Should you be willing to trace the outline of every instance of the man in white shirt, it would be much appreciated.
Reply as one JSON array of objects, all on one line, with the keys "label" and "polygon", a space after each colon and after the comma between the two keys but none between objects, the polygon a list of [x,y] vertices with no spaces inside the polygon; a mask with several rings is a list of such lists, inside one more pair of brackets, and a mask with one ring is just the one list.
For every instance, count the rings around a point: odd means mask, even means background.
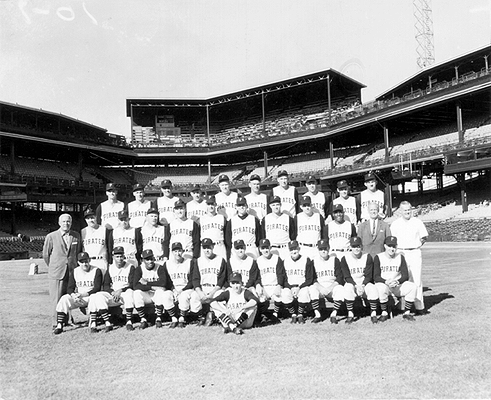
[{"label": "man in white shirt", "polygon": [[345,179],[337,182],[337,191],[340,196],[333,200],[332,206],[339,204],[343,206],[344,211],[345,215],[345,219],[352,223],[356,225],[358,223],[358,219],[359,211],[357,207],[357,202],[355,197],[350,196],[350,192],[348,183]]},{"label": "man in white shirt", "polygon": [[249,208],[248,212],[255,217],[261,222],[266,215],[268,206],[267,201],[267,195],[260,192],[261,184],[261,178],[256,173],[250,177],[249,184],[250,189],[251,187],[251,193],[245,196],[248,204]]},{"label": "man in white shirt", "polygon": [[164,196],[157,198],[157,207],[159,214],[159,223],[162,225],[169,225],[174,218],[174,207],[175,203],[180,199],[172,194],[172,182],[169,180],[163,180],[161,183],[161,191]]},{"label": "man in white shirt", "polygon": [[272,191],[272,195],[280,197],[281,201],[281,208],[282,212],[286,213],[293,218],[300,212],[299,197],[297,189],[293,186],[289,185],[289,180],[287,171],[281,169],[278,173],[277,178],[278,186],[274,187]]},{"label": "man in white shirt", "polygon": [[311,198],[311,202],[312,210],[316,213],[320,213],[325,220],[329,213],[330,197],[325,193],[319,191],[318,186],[318,180],[314,175],[309,175],[307,179],[305,185],[308,191],[303,195]]},{"label": "man in white shirt", "polygon": [[238,195],[236,192],[232,192],[230,188],[230,181],[228,176],[222,173],[219,177],[219,184],[220,192],[215,195],[218,213],[224,215],[228,222],[237,212],[236,207],[236,203]]},{"label": "man in white shirt", "polygon": [[357,198],[357,207],[360,213],[359,221],[362,222],[369,219],[368,205],[375,202],[379,205],[380,213],[379,215],[381,219],[384,219],[386,215],[387,209],[385,194],[383,191],[377,189],[377,179],[374,173],[371,172],[365,175],[365,185],[366,189],[359,194]]},{"label": "man in white shirt", "polygon": [[135,200],[129,203],[127,207],[128,208],[129,222],[131,227],[136,228],[142,227],[145,222],[146,218],[146,213],[149,208],[151,208],[151,202],[145,199],[144,186],[141,184],[135,184],[133,187],[133,195]]},{"label": "man in white shirt", "polygon": [[107,200],[103,202],[97,207],[96,212],[96,218],[97,224],[109,229],[113,229],[119,224],[118,213],[124,209],[124,203],[118,200],[117,201],[118,189],[114,183],[108,183],[106,186],[106,190]]},{"label": "man in white shirt", "polygon": [[200,220],[202,216],[204,216],[207,212],[207,205],[203,198],[203,194],[200,185],[194,185],[191,190],[191,194],[192,200],[187,203],[186,208],[187,213],[187,217],[200,224]]}]

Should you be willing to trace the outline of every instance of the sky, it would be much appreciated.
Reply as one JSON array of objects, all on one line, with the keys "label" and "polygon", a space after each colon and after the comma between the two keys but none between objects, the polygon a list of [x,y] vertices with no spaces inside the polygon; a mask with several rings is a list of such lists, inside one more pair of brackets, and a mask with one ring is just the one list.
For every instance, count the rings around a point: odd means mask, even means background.
[{"label": "sky", "polygon": [[[125,107],[127,98],[208,98],[323,70],[333,68],[359,81],[368,87],[362,91],[362,102],[369,101],[418,71],[416,50],[414,6],[411,0],[123,0],[0,0],[0,100],[63,114],[104,128],[114,133],[130,136],[130,123]],[[491,0],[431,0],[436,63],[441,62],[491,43]]]}]

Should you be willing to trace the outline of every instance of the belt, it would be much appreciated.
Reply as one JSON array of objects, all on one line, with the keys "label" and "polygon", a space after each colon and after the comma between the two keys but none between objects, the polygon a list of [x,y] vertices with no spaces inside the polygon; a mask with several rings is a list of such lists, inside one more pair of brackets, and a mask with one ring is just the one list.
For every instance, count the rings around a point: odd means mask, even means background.
[{"label": "belt", "polygon": [[90,257],[90,259],[95,260],[104,259],[104,257],[102,256],[96,256],[94,257]]},{"label": "belt", "polygon": [[348,249],[332,249],[332,251],[344,252],[348,251]]},{"label": "belt", "polygon": [[271,247],[276,248],[285,248],[289,245],[285,244],[282,244],[284,245],[271,245]]},{"label": "belt", "polygon": [[254,244],[246,244],[246,247],[253,247],[251,246],[257,247],[256,244],[252,243]]},{"label": "belt", "polygon": [[220,244],[224,244],[224,241],[222,240],[214,240],[213,243],[214,241],[215,245]]},{"label": "belt", "polygon": [[212,284],[207,283],[203,283],[202,285],[201,283],[201,286],[208,287],[212,287],[217,286]]},{"label": "belt", "polygon": [[166,257],[162,256],[155,256],[155,260],[160,261],[161,261]]},{"label": "belt", "polygon": [[295,284],[293,284],[289,286],[293,287],[298,287],[301,285]]},{"label": "belt", "polygon": [[314,247],[316,246],[313,244],[299,243],[301,246]]},{"label": "belt", "polygon": [[398,248],[398,250],[415,250],[420,248]]}]

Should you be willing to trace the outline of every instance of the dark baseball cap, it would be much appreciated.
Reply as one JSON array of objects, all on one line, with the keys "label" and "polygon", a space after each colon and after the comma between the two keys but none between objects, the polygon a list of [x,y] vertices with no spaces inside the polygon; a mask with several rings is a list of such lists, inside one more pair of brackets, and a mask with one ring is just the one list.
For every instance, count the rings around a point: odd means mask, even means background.
[{"label": "dark baseball cap", "polygon": [[133,192],[138,191],[143,191],[144,189],[144,185],[143,185],[139,183],[138,183],[133,186]]},{"label": "dark baseball cap", "polygon": [[152,214],[159,214],[158,210],[155,208],[152,207],[148,209],[146,213],[147,215]]},{"label": "dark baseball cap", "polygon": [[281,198],[278,196],[273,196],[270,200],[270,204],[277,203],[281,203]]},{"label": "dark baseball cap", "polygon": [[229,182],[230,181],[229,177],[225,174],[220,174],[222,175],[219,175],[218,181],[219,183],[225,181]]},{"label": "dark baseball cap", "polygon": [[246,246],[243,240],[241,239],[235,240],[233,244],[235,249],[241,248],[241,247],[245,248]]},{"label": "dark baseball cap", "polygon": [[255,174],[254,174],[250,177],[249,181],[253,181],[256,180],[261,181],[261,179],[259,175]]},{"label": "dark baseball cap", "polygon": [[284,176],[288,176],[288,172],[285,170],[280,170],[277,175],[278,178]]},{"label": "dark baseball cap", "polygon": [[262,248],[269,248],[271,245],[269,239],[261,239],[259,242],[259,247]]},{"label": "dark baseball cap", "polygon": [[237,272],[233,272],[229,280],[229,282],[233,282],[242,283],[242,276],[241,274]]},{"label": "dark baseball cap", "polygon": [[306,182],[307,184],[310,183],[317,183],[317,178],[313,175],[309,175],[307,178]]},{"label": "dark baseball cap", "polygon": [[384,244],[388,245],[389,246],[397,246],[397,238],[394,236],[387,236],[385,239]]},{"label": "dark baseball cap", "polygon": [[216,204],[216,200],[214,195],[211,195],[207,196],[205,202],[206,200],[206,204]]},{"label": "dark baseball cap", "polygon": [[311,198],[308,196],[302,196],[301,200],[300,201],[300,205],[302,206],[311,205]]},{"label": "dark baseball cap", "polygon": [[375,175],[371,172],[369,173],[367,173],[364,178],[364,181],[367,182],[372,180],[376,180],[376,179]]},{"label": "dark baseball cap", "polygon": [[333,211],[332,211],[333,213],[340,212],[344,212],[344,209],[342,205],[340,204],[335,204],[333,207]]},{"label": "dark baseball cap", "polygon": [[93,209],[89,208],[86,210],[85,210],[84,214],[84,218],[86,218],[90,216],[95,216],[95,213]]},{"label": "dark baseball cap", "polygon": [[362,241],[360,237],[356,236],[357,237],[351,237],[350,240],[350,245],[351,247],[355,247],[362,246]]},{"label": "dark baseball cap", "polygon": [[77,257],[77,260],[80,261],[86,261],[90,260],[90,256],[89,255],[87,252],[80,252]]},{"label": "dark baseball cap", "polygon": [[121,246],[119,246],[114,248],[112,253],[114,254],[112,255],[124,255],[125,251],[124,253],[124,248]]},{"label": "dark baseball cap", "polygon": [[171,188],[172,186],[172,182],[169,180],[163,180],[161,183],[161,188]]},{"label": "dark baseball cap", "polygon": [[153,251],[150,249],[145,249],[147,250],[143,250],[142,254],[142,258],[145,259],[149,259],[154,257]]},{"label": "dark baseball cap", "polygon": [[245,197],[240,196],[237,198],[236,205],[239,206],[247,206],[247,201]]},{"label": "dark baseball cap", "polygon": [[200,186],[196,184],[197,185],[193,185],[191,189],[191,192],[201,192],[201,188]]},{"label": "dark baseball cap", "polygon": [[299,244],[298,241],[294,240],[288,243],[288,246],[289,250],[297,249],[299,248]]},{"label": "dark baseball cap", "polygon": [[129,218],[129,215],[127,210],[122,210],[118,212],[118,218],[119,220],[123,220]]},{"label": "dark baseball cap", "polygon": [[329,249],[329,241],[325,239],[321,239],[323,240],[319,240],[317,244],[318,249]]},{"label": "dark baseball cap", "polygon": [[201,245],[202,247],[209,246],[214,246],[214,242],[210,238],[206,238],[201,241]]},{"label": "dark baseball cap", "polygon": [[171,249],[173,251],[178,249],[182,250],[183,248],[182,244],[180,242],[176,242],[172,244]]},{"label": "dark baseball cap", "polygon": [[342,180],[337,182],[337,188],[339,189],[348,188],[349,186],[346,180]]},{"label": "dark baseball cap", "polygon": [[118,189],[114,183],[107,183],[106,186],[106,191],[117,191]]},{"label": "dark baseball cap", "polygon": [[179,199],[174,205],[174,209],[183,208],[186,206],[185,202],[181,199]]}]

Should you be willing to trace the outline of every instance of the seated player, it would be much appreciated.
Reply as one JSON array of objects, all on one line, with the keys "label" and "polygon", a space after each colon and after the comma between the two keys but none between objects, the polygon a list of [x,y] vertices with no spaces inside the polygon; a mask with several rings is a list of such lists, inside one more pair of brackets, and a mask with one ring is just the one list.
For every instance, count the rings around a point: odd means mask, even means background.
[{"label": "seated player", "polygon": [[274,196],[270,201],[269,205],[271,210],[265,217],[262,224],[263,237],[269,239],[271,244],[273,254],[278,255],[283,260],[289,257],[288,243],[291,241],[296,239],[296,229],[294,220],[289,214],[281,212],[281,200],[279,196]]},{"label": "seated player", "polygon": [[229,277],[235,272],[240,273],[242,277],[246,280],[245,288],[250,290],[256,296],[256,285],[260,280],[260,275],[256,260],[246,254],[246,246],[243,240],[239,239],[234,242],[235,255],[232,254],[228,262],[227,268]]},{"label": "seated player", "polygon": [[211,305],[214,311],[217,315],[223,327],[223,331],[225,334],[232,332],[238,335],[243,334],[243,329],[251,328],[253,324],[257,310],[257,305],[259,301],[255,295],[250,291],[245,289],[243,285],[242,277],[240,273],[233,273],[229,279],[231,287],[212,299],[211,300]]},{"label": "seated player", "polygon": [[376,255],[374,261],[374,281],[378,292],[382,314],[379,320],[384,323],[388,318],[388,297],[390,293],[398,297],[403,297],[405,301],[405,310],[403,316],[404,320],[414,321],[414,316],[410,313],[415,299],[417,286],[414,283],[409,281],[409,275],[405,259],[402,254],[396,254],[397,242],[397,238],[393,236],[388,236],[385,240],[385,252]]},{"label": "seated player", "polygon": [[173,283],[172,289],[174,297],[174,302],[178,303],[179,317],[177,327],[184,328],[187,321],[186,320],[190,312],[196,314],[200,308],[201,303],[198,294],[194,291],[191,277],[192,273],[191,268],[192,264],[190,259],[185,259],[183,256],[183,247],[180,242],[174,242],[171,248],[172,254],[165,264],[168,273]]},{"label": "seated player", "polygon": [[309,257],[311,260],[317,253],[316,246],[319,240],[325,239],[325,223],[324,219],[320,213],[315,213],[312,207],[310,196],[303,196],[300,200],[300,204],[302,211],[295,218],[295,223],[297,230],[296,240],[300,243],[300,253],[305,257]]},{"label": "seated player", "polygon": [[[284,260],[284,264],[286,279],[284,285],[286,290],[282,292],[282,300],[291,315],[291,323],[305,323],[304,315],[309,302],[311,301],[310,292],[310,288],[313,284],[315,280],[315,270],[312,261],[307,257],[300,255],[300,244],[296,241],[289,242],[290,257]],[[298,312],[295,308],[294,300],[297,300],[298,306]]]},{"label": "seated player", "polygon": [[208,301],[217,295],[223,292],[227,279],[227,263],[222,257],[214,253],[214,242],[209,238],[204,238],[201,243],[202,250],[201,255],[198,259],[194,259],[193,275],[192,280],[194,288],[200,300],[200,310],[206,314],[206,319],[201,318],[200,325],[210,326],[213,322],[214,314],[209,309]]},{"label": "seated player", "polygon": [[348,315],[346,323],[352,323],[354,318],[353,307],[355,298],[358,296],[367,299],[370,305],[372,323],[377,323],[378,321],[376,313],[377,309],[378,293],[373,281],[373,260],[369,253],[362,253],[362,242],[360,237],[352,237],[350,240],[351,251],[341,258],[341,268],[343,275],[345,294],[344,294]]},{"label": "seated player", "polygon": [[329,241],[332,252],[340,259],[341,259],[344,253],[349,251],[350,238],[357,236],[355,225],[346,220],[345,221],[344,207],[340,204],[333,205],[333,221],[330,221],[326,226],[326,236]]},{"label": "seated player", "polygon": [[113,262],[109,267],[107,272],[104,277],[104,292],[100,292],[105,296],[107,303],[107,307],[121,306],[122,305],[125,311],[126,319],[126,329],[130,331],[134,331],[134,327],[132,323],[132,318],[134,306],[133,295],[133,285],[135,269],[134,265],[126,260],[123,246],[118,246],[113,249],[112,254]]},{"label": "seated player", "polygon": [[141,321],[140,325],[140,329],[144,329],[148,327],[148,323],[145,312],[144,304],[154,304],[156,312],[156,320],[155,324],[156,328],[162,328],[162,319],[164,308],[168,312],[172,319],[171,328],[177,327],[177,319],[175,315],[175,311],[172,290],[172,282],[164,265],[157,264],[152,250],[148,249],[142,252],[142,262],[143,266],[139,266],[135,270],[133,287],[134,289],[134,304]]},{"label": "seated player", "polygon": [[343,279],[340,261],[333,255],[329,255],[329,242],[326,240],[320,240],[317,245],[318,253],[313,260],[316,275],[317,279],[311,289],[312,305],[315,315],[311,323],[317,323],[321,321],[321,317],[319,309],[319,299],[325,299],[332,298],[334,304],[334,308],[330,315],[330,322],[334,324],[338,323],[337,318],[337,314],[344,300]]},{"label": "seated player", "polygon": [[[101,292],[103,279],[102,273],[100,269],[90,264],[90,256],[87,252],[82,252],[77,255],[78,265],[70,274],[68,283],[67,294],[63,295],[58,302],[56,309],[57,313],[57,325],[54,330],[54,334],[62,334],[64,325],[68,319],[70,311],[77,308],[87,308],[90,313],[89,325],[91,332],[97,332],[96,327],[96,323],[97,309],[104,309],[104,298],[96,295]],[[106,331],[112,330],[112,326],[109,322],[109,314],[102,315],[106,323]]]}]

